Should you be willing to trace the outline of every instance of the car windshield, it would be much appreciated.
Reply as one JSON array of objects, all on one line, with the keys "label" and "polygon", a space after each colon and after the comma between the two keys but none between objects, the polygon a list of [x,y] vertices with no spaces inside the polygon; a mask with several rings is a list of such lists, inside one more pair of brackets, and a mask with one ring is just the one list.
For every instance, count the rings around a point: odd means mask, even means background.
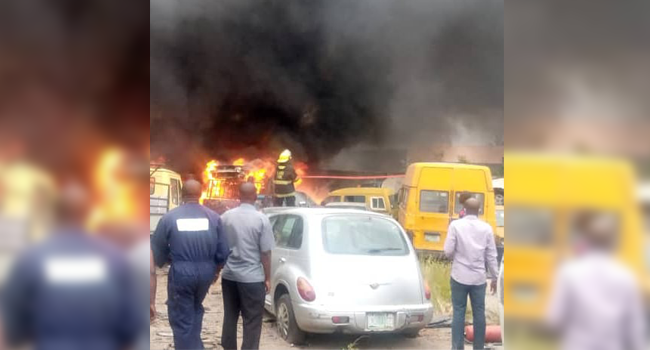
[{"label": "car windshield", "polygon": [[358,214],[350,214],[348,215],[341,215],[329,216],[323,220],[323,239],[325,250],[330,253],[335,254],[362,255],[404,255],[408,254],[408,248],[406,242],[398,225],[389,220],[368,215]]}]

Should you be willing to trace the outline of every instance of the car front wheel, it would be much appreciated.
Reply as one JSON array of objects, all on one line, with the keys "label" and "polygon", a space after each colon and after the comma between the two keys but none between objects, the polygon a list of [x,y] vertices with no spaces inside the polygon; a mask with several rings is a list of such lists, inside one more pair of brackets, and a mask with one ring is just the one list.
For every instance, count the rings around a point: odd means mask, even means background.
[{"label": "car front wheel", "polygon": [[305,339],[306,333],[299,329],[295,317],[292,306],[290,296],[287,294],[283,294],[278,300],[276,304],[276,322],[278,331],[281,337],[290,344],[302,344]]}]

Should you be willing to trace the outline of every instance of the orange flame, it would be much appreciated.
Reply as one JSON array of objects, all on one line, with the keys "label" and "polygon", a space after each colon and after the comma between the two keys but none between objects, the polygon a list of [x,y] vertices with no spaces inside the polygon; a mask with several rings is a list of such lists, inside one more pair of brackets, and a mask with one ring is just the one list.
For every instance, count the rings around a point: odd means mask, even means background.
[{"label": "orange flame", "polygon": [[[219,184],[214,177],[213,173],[216,169],[219,164],[216,160],[212,160],[207,163],[202,175],[203,183],[203,190],[199,201],[202,205],[206,198],[211,198],[216,194],[220,193],[221,191]],[[214,181],[217,186],[211,190],[209,184]]]},{"label": "orange flame", "polygon": [[137,219],[141,209],[138,193],[139,184],[133,179],[124,175],[127,154],[124,150],[117,148],[111,148],[104,151],[95,167],[94,171],[93,186],[97,194],[96,201],[89,220],[89,225],[92,230],[99,226],[112,223],[132,221]]},{"label": "orange flame", "polygon": [[[241,166],[244,173],[244,181],[250,181],[254,183],[258,193],[262,192],[268,182],[275,172],[276,163],[270,158],[248,161],[244,158],[239,158],[229,163],[236,166]],[[212,160],[207,163],[203,172],[203,189],[200,201],[202,204],[206,199],[223,198],[224,194],[224,189],[222,185],[222,179],[215,177],[215,171],[220,163],[215,160]],[[307,164],[295,161],[294,166],[298,178],[295,184],[297,189],[303,183],[302,178],[307,172]]]},{"label": "orange flame", "polygon": [[[268,179],[273,172],[275,165],[272,161],[257,159],[253,161],[247,161],[243,158],[239,158],[229,163],[236,166],[240,166],[243,168],[245,181],[252,181],[255,185],[258,192],[262,191]],[[207,163],[203,173],[203,191],[199,202],[203,204],[206,199],[223,198],[225,190],[222,185],[222,179],[215,177],[215,171],[220,163],[215,160],[212,160]]]}]

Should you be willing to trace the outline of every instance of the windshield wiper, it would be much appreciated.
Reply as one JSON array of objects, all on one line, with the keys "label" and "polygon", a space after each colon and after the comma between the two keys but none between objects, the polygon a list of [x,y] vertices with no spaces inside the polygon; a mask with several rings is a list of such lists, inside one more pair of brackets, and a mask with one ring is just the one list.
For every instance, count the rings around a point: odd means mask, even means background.
[{"label": "windshield wiper", "polygon": [[389,251],[400,251],[404,249],[400,248],[381,248],[379,249],[371,249],[366,252],[372,254],[374,254]]}]

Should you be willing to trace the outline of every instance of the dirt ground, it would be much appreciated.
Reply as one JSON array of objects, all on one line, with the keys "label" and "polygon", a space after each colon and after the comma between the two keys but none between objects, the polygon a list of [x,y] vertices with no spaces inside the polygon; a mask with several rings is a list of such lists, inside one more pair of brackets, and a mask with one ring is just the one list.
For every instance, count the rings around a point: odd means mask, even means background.
[{"label": "dirt ground", "polygon": [[[409,339],[399,335],[388,335],[365,337],[357,341],[356,348],[363,349],[446,349],[450,348],[450,339],[451,335],[449,327],[439,329],[423,329],[417,338]],[[150,349],[162,350],[173,349],[173,341],[171,329],[168,322],[167,313],[165,302],[167,298],[167,274],[159,270],[156,306],[159,317],[150,324]],[[202,336],[206,349],[220,349],[220,338],[223,312],[220,282],[212,287],[204,303],[205,313]],[[308,338],[308,345],[295,348],[316,349],[348,349],[349,345],[354,343],[359,337],[346,335],[313,335]],[[292,347],[279,337],[269,316],[267,314],[263,326],[260,349],[286,349]],[[490,297],[487,302],[487,308],[492,310],[496,303],[496,298]],[[241,345],[242,330],[241,320],[238,331],[239,343]],[[470,344],[465,348],[470,349]]]}]

